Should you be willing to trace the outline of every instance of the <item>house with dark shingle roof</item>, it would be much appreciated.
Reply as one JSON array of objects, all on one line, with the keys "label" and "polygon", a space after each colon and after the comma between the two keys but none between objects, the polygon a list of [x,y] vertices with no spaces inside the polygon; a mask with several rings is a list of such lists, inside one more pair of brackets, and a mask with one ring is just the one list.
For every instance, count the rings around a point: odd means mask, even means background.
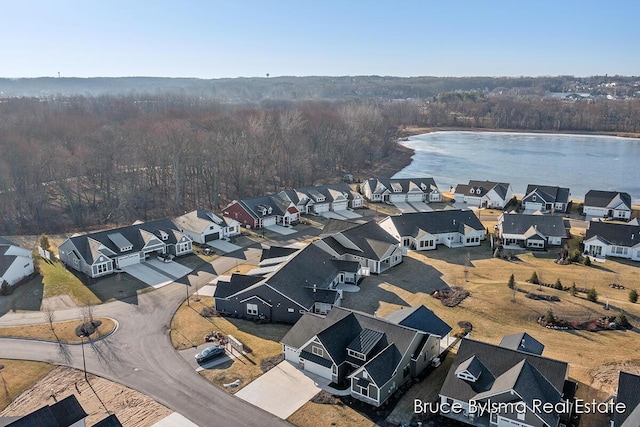
[{"label": "house with dark shingle roof", "polygon": [[221,217],[208,210],[198,209],[175,218],[174,221],[180,231],[187,235],[195,242],[201,244],[215,240],[224,239],[241,234],[240,223],[232,218],[225,217]]},{"label": "house with dark shingle roof", "polygon": [[5,426],[9,427],[85,427],[85,419],[88,415],[84,410],[74,395],[71,395],[50,405],[45,406],[10,423]]},{"label": "house with dark shingle roof", "polygon": [[628,372],[620,371],[618,385],[617,394],[615,400],[616,404],[623,403],[625,406],[625,410],[620,412],[614,411],[612,418],[612,422],[611,427],[635,427],[640,426],[640,375],[636,375]]},{"label": "house with dark shingle roof", "polygon": [[13,286],[32,275],[34,272],[34,265],[32,252],[5,238],[0,237],[0,285],[6,280],[9,286]]},{"label": "house with dark shingle roof", "polygon": [[233,274],[229,280],[219,280],[214,293],[216,309],[223,314],[254,319],[262,319],[275,322],[294,323],[306,312],[325,314],[329,312],[333,306],[339,305],[342,297],[341,285],[347,284],[356,285],[364,275],[363,270],[358,262],[339,259],[328,253],[316,244],[312,243],[297,252],[289,255],[285,261],[276,266],[275,270],[263,277]]},{"label": "house with dark shingle roof", "polygon": [[[568,363],[517,350],[465,338],[461,342],[454,360],[440,392],[440,401],[441,415],[475,426],[504,425],[527,427],[558,427],[567,415],[539,410],[537,402],[557,404],[565,398],[563,394],[567,389]],[[495,406],[492,411],[473,411],[480,405],[499,403],[509,403],[509,405]],[[441,408],[451,408],[452,404],[462,409],[458,414]]]},{"label": "house with dark shingle roof", "polygon": [[538,355],[542,355],[545,346],[526,332],[521,332],[515,334],[504,336],[499,345],[502,347],[510,349],[529,353]]},{"label": "house with dark shingle roof", "polygon": [[625,224],[597,221],[590,221],[583,241],[585,254],[596,257],[600,257],[609,256],[630,259],[636,261],[640,261],[640,225],[633,221]]},{"label": "house with dark shingle roof", "polygon": [[371,202],[388,202],[392,203],[399,202],[440,202],[442,198],[441,194],[433,178],[375,178],[367,180],[360,188],[365,198]]},{"label": "house with dark shingle roof", "polygon": [[607,191],[591,190],[586,193],[583,208],[583,214],[590,217],[607,218],[623,220],[629,220],[631,216],[632,208],[631,196],[627,193],[623,192]]},{"label": "house with dark shingle roof", "polygon": [[[452,329],[435,315],[429,317],[434,323],[422,323],[415,317],[417,324],[425,327],[426,331],[387,319],[335,306],[325,317],[307,313],[297,322],[282,340],[285,359],[293,363],[304,371],[323,377],[337,384],[348,381],[350,389],[350,394],[355,398],[375,406],[380,406],[402,385],[418,375],[436,358],[440,355],[440,336],[427,331],[433,329],[443,331]],[[423,312],[419,310],[406,310],[408,315],[399,317],[404,320]]]},{"label": "house with dark shingle roof", "polygon": [[298,223],[300,218],[300,214],[294,203],[286,197],[282,195],[267,195],[263,196],[233,201],[223,209],[223,215],[239,222],[244,226],[248,228],[263,228],[274,225],[279,225],[286,226]]},{"label": "house with dark shingle roof", "polygon": [[468,184],[458,184],[454,191],[455,203],[465,203],[473,206],[477,206],[485,208],[496,208],[503,209],[506,205],[513,197],[513,192],[510,184],[488,181],[469,180]]},{"label": "house with dark shingle roof", "polygon": [[505,213],[499,217],[497,227],[500,239],[503,245],[509,247],[516,246],[520,248],[535,249],[542,249],[552,246],[561,246],[569,236],[563,217],[557,216],[548,216],[540,214]]},{"label": "house with dark shingle roof", "polygon": [[478,246],[485,237],[485,228],[472,210],[447,209],[446,210],[425,212],[407,213],[400,215],[387,217],[379,222],[380,227],[390,234],[402,248],[417,250],[429,250],[436,249],[436,245],[441,244],[450,247]]},{"label": "house with dark shingle roof", "polygon": [[349,208],[354,209],[363,208],[363,196],[352,190],[348,184],[344,183],[326,185],[309,187],[303,187],[290,190],[285,190],[278,194],[291,201],[302,214],[306,214],[313,213],[318,214],[328,211],[341,211]]},{"label": "house with dark shingle roof", "polygon": [[349,261],[356,261],[370,273],[379,274],[402,262],[402,250],[397,244],[397,240],[375,222],[371,222],[355,226],[319,240],[314,243],[338,259]]},{"label": "house with dark shingle roof", "polygon": [[84,273],[91,278],[95,278],[114,273],[117,269],[136,264],[143,263],[147,258],[160,254],[170,254],[176,256],[180,256],[192,253],[192,239],[180,231],[178,226],[170,220],[166,219],[134,224],[128,226],[85,234],[68,238],[58,248],[59,259],[67,266]]},{"label": "house with dark shingle roof", "polygon": [[566,212],[568,207],[570,192],[569,188],[564,188],[552,186],[528,185],[526,192],[522,200],[522,208],[528,211],[553,212]]}]

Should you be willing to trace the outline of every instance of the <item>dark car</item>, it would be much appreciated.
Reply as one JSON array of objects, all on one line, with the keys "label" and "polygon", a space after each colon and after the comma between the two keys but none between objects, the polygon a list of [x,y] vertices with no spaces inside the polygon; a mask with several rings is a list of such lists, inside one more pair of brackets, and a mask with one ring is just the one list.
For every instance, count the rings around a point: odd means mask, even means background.
[{"label": "dark car", "polygon": [[207,348],[203,350],[195,356],[196,362],[200,363],[219,357],[225,354],[225,347],[222,345],[212,346]]}]

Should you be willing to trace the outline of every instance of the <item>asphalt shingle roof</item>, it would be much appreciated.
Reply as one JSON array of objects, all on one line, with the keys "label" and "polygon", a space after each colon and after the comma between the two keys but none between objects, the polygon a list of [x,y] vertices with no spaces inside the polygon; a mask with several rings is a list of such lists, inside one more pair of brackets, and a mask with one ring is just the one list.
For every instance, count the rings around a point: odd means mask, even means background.
[{"label": "asphalt shingle roof", "polygon": [[88,415],[84,410],[74,395],[71,395],[49,406],[45,406],[7,425],[7,427],[67,427],[83,419]]},{"label": "asphalt shingle roof", "polygon": [[591,190],[586,193],[584,201],[584,206],[603,207],[608,207],[611,202],[617,197],[619,196],[620,199],[630,210],[631,206],[631,197],[628,193],[624,192],[623,192]]},{"label": "asphalt shingle roof", "polygon": [[485,230],[485,228],[473,211],[469,210],[451,209],[453,210],[447,210],[424,212],[407,213],[400,215],[389,217],[400,236],[416,236],[419,229],[432,234],[436,234],[456,232],[460,232],[464,233],[464,227],[467,226],[475,230]]},{"label": "asphalt shingle roof", "polygon": [[568,237],[563,218],[559,216],[537,215],[533,215],[518,213],[505,213],[502,217],[502,234],[510,234],[523,235],[529,231],[532,227],[538,232],[547,237],[557,237],[566,238]]},{"label": "asphalt shingle roof", "polygon": [[640,375],[636,375],[622,371],[619,375],[618,387],[616,403],[624,403],[627,409],[622,413],[618,413],[614,411],[614,427],[633,427],[640,426]]},{"label": "asphalt shingle roof", "polygon": [[533,185],[529,184],[525,194],[525,198],[531,193],[535,191],[537,193],[542,197],[545,202],[550,203],[568,203],[570,191],[569,188],[563,188],[555,186],[547,186]]},{"label": "asphalt shingle roof", "polygon": [[[470,180],[468,184],[458,184],[455,189],[455,193],[475,197],[481,197],[485,195],[493,189],[504,200],[510,185],[509,183],[503,183],[488,181]],[[473,193],[470,191],[473,189]]]},{"label": "asphalt shingle roof", "polygon": [[596,221],[591,221],[586,232],[585,240],[591,239],[593,237],[597,236],[601,239],[610,244],[619,246],[634,247],[640,243],[640,226],[636,225]]},{"label": "asphalt shingle roof", "polygon": [[385,318],[391,322],[422,331],[441,337],[446,336],[453,329],[433,312],[423,305],[394,311]]},{"label": "asphalt shingle roof", "polygon": [[523,352],[539,355],[543,354],[544,345],[530,335],[525,332],[521,332],[515,334],[504,336],[499,345],[502,347]]}]

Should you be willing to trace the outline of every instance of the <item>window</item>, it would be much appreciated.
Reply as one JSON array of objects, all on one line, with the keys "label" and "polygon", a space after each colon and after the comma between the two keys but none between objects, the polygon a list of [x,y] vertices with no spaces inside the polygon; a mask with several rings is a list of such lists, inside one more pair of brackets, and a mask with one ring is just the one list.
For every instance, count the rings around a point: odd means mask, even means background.
[{"label": "window", "polygon": [[257,304],[247,304],[247,314],[252,315],[258,315],[258,308]]},{"label": "window", "polygon": [[532,201],[535,202],[537,201],[537,196],[535,195],[532,196]]},{"label": "window", "polygon": [[314,345],[313,347],[312,345],[312,354],[322,357],[324,356],[324,352],[322,348]]},{"label": "window", "polygon": [[292,308],[288,308],[288,312],[291,313],[293,313],[295,310]]},{"label": "window", "polygon": [[335,375],[337,375],[337,365],[333,364],[332,367],[332,373]]},{"label": "window", "polygon": [[358,385],[356,385],[355,390],[358,393],[364,396],[368,396],[368,387],[362,387]]},{"label": "window", "polygon": [[98,264],[96,267],[97,274],[101,274],[106,272],[110,269],[108,269],[108,264],[104,263],[105,264]]},{"label": "window", "polygon": [[362,360],[366,360],[366,356],[363,354],[350,349],[348,349],[348,355],[355,358]]}]

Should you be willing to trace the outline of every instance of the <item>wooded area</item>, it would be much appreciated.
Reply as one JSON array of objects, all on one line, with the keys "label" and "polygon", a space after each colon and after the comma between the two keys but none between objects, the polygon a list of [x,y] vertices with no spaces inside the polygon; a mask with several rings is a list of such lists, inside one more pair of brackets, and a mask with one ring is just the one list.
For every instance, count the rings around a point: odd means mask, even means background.
[{"label": "wooded area", "polygon": [[637,132],[640,121],[640,103],[636,100],[615,100],[597,99],[566,101],[535,96],[489,95],[482,92],[450,92],[428,100],[384,101],[375,100],[313,101],[273,101],[257,103],[223,103],[210,99],[180,95],[25,98],[4,98],[0,105],[0,234],[36,233],[82,230],[107,224],[120,224],[165,217],[197,208],[217,209],[233,199],[275,192],[285,188],[337,181],[348,172],[365,180],[374,166],[395,150],[399,127],[403,126],[456,127],[593,132]]}]

